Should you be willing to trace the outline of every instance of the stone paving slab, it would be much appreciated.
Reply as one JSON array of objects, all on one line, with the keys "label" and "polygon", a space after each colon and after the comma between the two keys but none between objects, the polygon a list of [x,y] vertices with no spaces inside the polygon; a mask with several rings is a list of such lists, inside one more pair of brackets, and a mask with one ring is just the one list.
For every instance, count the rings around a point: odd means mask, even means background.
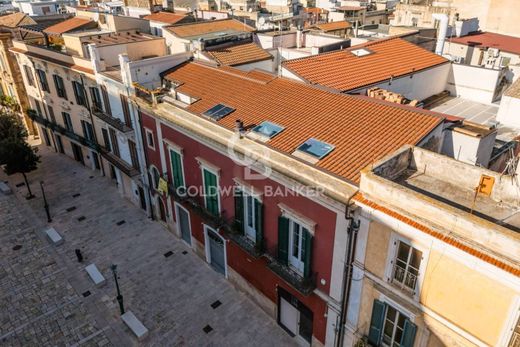
[{"label": "stone paving slab", "polygon": [[[0,196],[0,307],[7,307],[0,312],[0,345],[13,346],[126,346],[139,345],[162,346],[292,346],[296,343],[269,317],[243,294],[236,291],[224,277],[214,271],[182,242],[158,223],[148,219],[143,211],[122,198],[112,182],[66,157],[40,146],[41,163],[39,169],[28,175],[35,199],[25,201],[26,187],[14,187],[22,179],[16,175],[10,177],[0,176],[0,180],[7,180],[15,195]],[[148,336],[140,344],[120,319],[115,287],[110,267],[113,263],[117,265],[125,307],[133,312],[149,330]],[[48,226],[38,185],[39,180],[45,180],[45,187],[53,221],[50,225],[57,229],[67,242],[55,248],[46,241],[42,231]],[[108,282],[103,288],[97,288],[90,280],[83,267],[94,262]],[[78,263],[74,251],[80,249],[84,257],[83,263]],[[218,299],[223,303],[214,310],[210,305]],[[173,251],[173,255],[167,258],[162,255],[168,251]],[[208,325],[213,329],[207,333],[202,330]],[[125,224],[118,226],[117,222],[125,219]],[[22,245],[21,249],[13,250],[15,245]],[[86,298],[81,294],[90,291]]]}]

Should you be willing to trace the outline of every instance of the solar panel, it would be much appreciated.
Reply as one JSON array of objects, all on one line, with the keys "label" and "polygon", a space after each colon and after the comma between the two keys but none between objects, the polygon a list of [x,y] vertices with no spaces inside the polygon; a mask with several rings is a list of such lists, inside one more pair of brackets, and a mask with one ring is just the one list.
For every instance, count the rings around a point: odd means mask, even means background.
[{"label": "solar panel", "polygon": [[227,106],[223,104],[217,104],[211,108],[207,111],[202,114],[216,120],[218,120],[224,117],[234,111],[236,109]]},{"label": "solar panel", "polygon": [[331,152],[335,147],[331,145],[313,138],[311,138],[305,142],[296,149],[303,152],[304,152],[313,156],[319,159],[321,159]]},{"label": "solar panel", "polygon": [[273,137],[283,130],[284,128],[276,124],[266,121],[265,121],[260,124],[252,129],[253,131],[269,138]]}]

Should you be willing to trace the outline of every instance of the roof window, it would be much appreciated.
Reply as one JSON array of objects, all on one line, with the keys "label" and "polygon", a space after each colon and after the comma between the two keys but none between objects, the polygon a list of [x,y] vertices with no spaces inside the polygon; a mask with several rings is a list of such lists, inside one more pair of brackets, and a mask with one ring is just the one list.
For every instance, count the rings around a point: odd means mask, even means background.
[{"label": "roof window", "polygon": [[324,142],[318,140],[314,138],[311,138],[305,142],[297,148],[297,151],[300,151],[310,155],[318,160],[321,159],[330,153],[334,148],[334,146]]},{"label": "roof window", "polygon": [[236,110],[223,104],[216,104],[218,105],[214,106],[207,111],[202,114],[210,118],[217,121],[234,111]]},{"label": "roof window", "polygon": [[360,57],[372,54],[373,52],[369,50],[364,48],[360,48],[360,49],[351,50],[350,52],[354,55],[358,57]]},{"label": "roof window", "polygon": [[266,137],[270,139],[271,138],[275,136],[279,133],[284,130],[284,127],[278,125],[270,122],[269,121],[265,121],[253,128],[252,131],[258,134]]}]

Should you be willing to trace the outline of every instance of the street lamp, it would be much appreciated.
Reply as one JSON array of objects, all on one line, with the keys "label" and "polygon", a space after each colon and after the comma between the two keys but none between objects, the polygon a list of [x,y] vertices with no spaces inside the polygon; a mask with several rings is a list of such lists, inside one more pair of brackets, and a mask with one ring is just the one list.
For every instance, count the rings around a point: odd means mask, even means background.
[{"label": "street lamp", "polygon": [[43,198],[44,202],[44,207],[46,212],[47,218],[48,223],[52,222],[52,219],[50,214],[48,202],[47,202],[45,193],[44,188],[44,181],[40,181],[40,185]]},{"label": "street lamp", "polygon": [[117,270],[117,266],[116,264],[112,264],[111,267],[111,269],[113,273],[117,291],[117,300],[119,304],[120,310],[121,315],[123,315],[125,312],[123,304],[123,296],[121,295],[119,286],[118,281]]}]

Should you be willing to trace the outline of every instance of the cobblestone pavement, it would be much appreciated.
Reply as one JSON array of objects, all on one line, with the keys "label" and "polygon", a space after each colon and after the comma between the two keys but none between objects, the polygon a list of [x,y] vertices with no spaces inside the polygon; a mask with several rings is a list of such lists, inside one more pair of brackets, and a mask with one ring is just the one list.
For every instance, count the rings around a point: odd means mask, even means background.
[{"label": "cobblestone pavement", "polygon": [[[66,157],[41,146],[42,163],[36,171],[28,175],[31,187],[37,198],[25,200],[26,186],[15,187],[24,181],[20,175],[6,176],[1,172],[0,179],[8,182],[15,193],[8,196],[0,195],[0,346],[128,346],[141,345],[164,346],[290,346],[295,343],[273,320],[196,255],[183,243],[159,224],[148,219],[144,212],[121,197],[113,183]],[[150,331],[149,336],[139,343],[119,318],[119,311],[115,296],[116,289],[110,267],[113,263],[118,265],[120,284],[126,309],[132,311]],[[65,241],[61,246],[50,245],[42,234],[47,225],[39,183],[40,179],[44,181],[53,220],[51,224],[64,237]],[[98,288],[90,280],[83,267],[94,262],[106,279],[106,285]],[[78,263],[74,251],[80,248],[85,258],[82,264]],[[214,309],[210,305],[218,300],[223,304]],[[208,325],[213,329],[207,333],[202,330]],[[173,255],[165,257],[167,251],[172,251]]]}]

